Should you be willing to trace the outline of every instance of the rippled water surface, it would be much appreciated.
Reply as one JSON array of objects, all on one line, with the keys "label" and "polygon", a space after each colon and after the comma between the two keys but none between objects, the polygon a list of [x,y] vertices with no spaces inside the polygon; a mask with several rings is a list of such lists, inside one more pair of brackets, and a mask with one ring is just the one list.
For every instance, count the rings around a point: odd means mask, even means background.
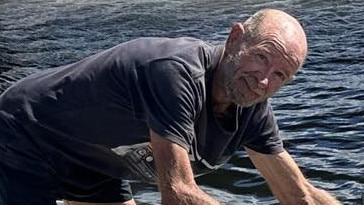
[{"label": "rippled water surface", "polygon": [[[0,86],[1,92],[17,79],[43,69],[74,62],[82,58],[122,42],[143,36],[165,36],[169,37],[186,36],[197,37],[213,43],[223,43],[232,23],[245,19],[259,9],[269,7],[285,10],[299,19],[307,32],[309,43],[309,55],[303,70],[299,72],[297,79],[280,91],[272,100],[287,150],[292,154],[306,175],[317,186],[325,189],[334,194],[345,204],[360,204],[360,199],[364,186],[364,18],[364,2],[359,0],[331,0],[327,1],[311,0],[292,0],[270,1],[266,0],[216,1],[197,1],[187,0],[183,1],[147,0],[130,1],[118,0],[101,1],[95,0],[56,0],[52,1],[40,0],[0,0]],[[224,168],[208,176],[197,179],[204,190],[226,204],[277,204],[263,180],[251,164],[245,153],[241,152],[236,154]],[[139,204],[159,204],[160,197],[155,187],[137,183],[133,184],[136,199]]]}]

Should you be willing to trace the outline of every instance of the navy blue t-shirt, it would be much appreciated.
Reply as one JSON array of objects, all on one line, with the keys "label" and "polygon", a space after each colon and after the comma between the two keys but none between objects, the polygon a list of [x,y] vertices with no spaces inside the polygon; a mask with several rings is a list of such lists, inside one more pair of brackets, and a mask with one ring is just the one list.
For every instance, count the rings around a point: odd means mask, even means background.
[{"label": "navy blue t-shirt", "polygon": [[[234,152],[246,146],[258,152],[269,154],[277,153],[283,150],[276,123],[271,107],[267,101],[245,108],[236,106],[233,111],[233,117],[227,122],[214,116],[212,111],[211,96],[211,82],[213,73],[223,52],[223,46],[214,46],[194,38],[141,38],[121,44],[72,64],[46,70],[22,79],[2,94],[0,100],[0,110],[24,129],[24,139],[31,140],[33,145],[47,154],[47,161],[53,163],[61,169],[63,161],[70,161],[111,176],[122,177],[125,168],[118,155],[111,150],[121,146],[127,146],[150,141],[149,134],[150,129],[167,139],[183,147],[189,152],[191,161],[197,173],[216,168],[229,159]],[[17,147],[16,142],[7,142],[7,146],[22,152],[23,148]],[[23,137],[17,137],[18,142]]]}]

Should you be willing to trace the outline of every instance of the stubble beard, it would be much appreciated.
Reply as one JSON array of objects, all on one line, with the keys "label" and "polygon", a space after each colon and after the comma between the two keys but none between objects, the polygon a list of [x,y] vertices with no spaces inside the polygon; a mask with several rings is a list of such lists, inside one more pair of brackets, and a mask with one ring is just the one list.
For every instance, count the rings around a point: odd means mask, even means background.
[{"label": "stubble beard", "polygon": [[[225,73],[223,80],[223,84],[226,95],[232,103],[236,104],[243,107],[248,107],[263,101],[267,98],[254,91],[258,85],[253,76],[251,76],[247,73],[238,73],[238,69],[242,67],[241,57],[243,54],[243,52],[239,52],[234,55],[228,56],[225,63],[226,67],[225,69],[228,69],[229,72]],[[243,92],[242,86],[245,86],[247,93]],[[240,75],[237,79],[237,75]],[[249,96],[253,94],[255,96]]]},{"label": "stubble beard", "polygon": [[[253,105],[261,102],[267,99],[266,95],[262,95],[257,93],[252,89],[255,89],[257,85],[254,81],[255,79],[247,74],[241,74],[243,75],[239,78],[234,80],[232,75],[230,79],[225,82],[225,87],[226,93],[230,100],[233,103],[243,107],[249,107]],[[246,92],[243,91],[242,86],[246,87]]]}]

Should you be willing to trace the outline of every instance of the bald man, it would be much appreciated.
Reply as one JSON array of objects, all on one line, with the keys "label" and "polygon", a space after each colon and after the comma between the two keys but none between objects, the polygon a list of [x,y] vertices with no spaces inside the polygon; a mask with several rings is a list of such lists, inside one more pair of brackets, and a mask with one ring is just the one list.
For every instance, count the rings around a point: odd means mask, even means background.
[{"label": "bald man", "polygon": [[46,70],[22,79],[2,94],[0,100],[0,204],[55,204],[55,199],[64,199],[66,204],[74,205],[99,204],[118,204],[135,205],[128,179],[134,179],[157,184],[161,193],[162,204],[211,205],[220,203],[206,194],[197,186],[194,177],[216,170],[229,160],[236,151],[244,149],[267,182],[273,193],[281,204],[320,204],[331,205],[340,204],[330,194],[314,187],[306,180],[294,161],[284,149],[278,131],[277,124],[268,99],[285,84],[293,79],[296,72],[303,64],[307,51],[306,35],[297,20],[282,11],[269,9],[257,12],[243,24],[238,23],[233,26],[225,45],[214,46],[194,38],[144,38],[126,42],[72,64]]}]

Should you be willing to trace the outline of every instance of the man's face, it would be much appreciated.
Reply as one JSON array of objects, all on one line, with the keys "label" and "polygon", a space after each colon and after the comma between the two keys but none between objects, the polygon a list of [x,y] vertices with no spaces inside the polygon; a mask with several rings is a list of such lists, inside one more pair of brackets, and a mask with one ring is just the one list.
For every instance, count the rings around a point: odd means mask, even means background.
[{"label": "man's face", "polygon": [[240,105],[246,107],[262,101],[270,97],[280,89],[283,85],[291,80],[298,69],[298,65],[289,56],[281,46],[278,46],[273,42],[268,41],[243,49],[239,52],[231,56],[227,56],[223,61],[226,73],[225,72],[224,84],[226,93],[232,102]]}]

